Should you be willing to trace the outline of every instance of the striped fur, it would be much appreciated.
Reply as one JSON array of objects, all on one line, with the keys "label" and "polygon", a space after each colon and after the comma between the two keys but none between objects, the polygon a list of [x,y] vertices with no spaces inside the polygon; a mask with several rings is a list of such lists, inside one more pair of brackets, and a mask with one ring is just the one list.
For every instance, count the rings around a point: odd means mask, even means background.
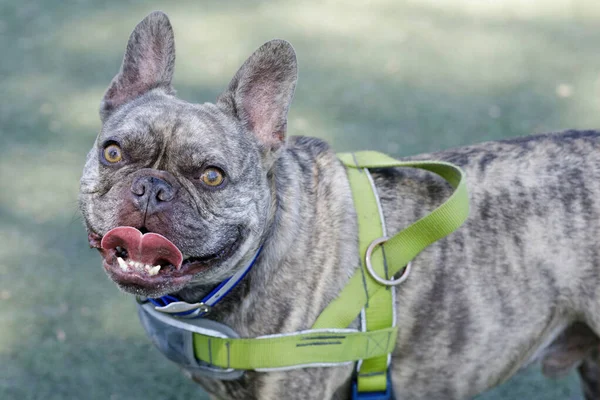
[{"label": "striped fur", "polygon": [[[281,41],[268,42],[245,63],[216,104],[194,105],[175,98],[171,85],[174,57],[172,30],[165,14],[152,13],[132,34],[123,66],[107,92],[100,109],[104,125],[88,158],[81,181],[80,205],[89,233],[97,238],[118,225],[142,226],[167,237],[187,256],[202,256],[240,235],[241,243],[231,256],[198,273],[185,285],[167,284],[150,289],[122,286],[127,292],[152,296],[173,293],[190,302],[200,299],[209,289],[244,265],[261,244],[265,248],[249,276],[209,315],[248,337],[308,329],[328,303],[334,299],[358,266],[356,218],[345,170],[327,144],[319,139],[303,137],[285,139],[286,116],[296,83],[296,59],[290,45]],[[467,399],[502,382],[534,359],[542,359],[546,374],[557,376],[578,365],[590,400],[599,396],[595,388],[597,366],[592,355],[600,334],[599,263],[600,133],[572,131],[483,144],[415,157],[448,161],[460,165],[467,173],[472,209],[469,219],[457,232],[429,247],[414,260],[412,275],[397,291],[399,337],[392,364],[392,376],[397,399]],[[218,381],[187,373],[217,399],[347,399],[352,367],[306,369],[284,372],[248,372],[239,381]],[[390,233],[396,232],[432,210],[451,194],[448,185],[433,174],[409,169],[372,170]],[[127,197],[133,180],[139,175],[160,173],[177,186],[178,197],[166,211],[149,216],[134,208]],[[217,163],[227,174],[228,184],[220,190],[207,190],[193,181],[199,167]],[[124,150],[126,160],[117,167],[101,162],[102,146],[108,141],[117,141]]]}]

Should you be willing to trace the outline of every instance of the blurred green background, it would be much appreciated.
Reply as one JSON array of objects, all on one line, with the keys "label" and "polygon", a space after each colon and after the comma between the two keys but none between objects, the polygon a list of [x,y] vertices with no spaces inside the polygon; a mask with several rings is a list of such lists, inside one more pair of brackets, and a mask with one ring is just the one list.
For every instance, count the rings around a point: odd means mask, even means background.
[{"label": "blurred green background", "polygon": [[[120,293],[102,271],[99,256],[87,248],[86,236],[77,209],[78,180],[85,156],[99,128],[97,109],[101,96],[119,66],[130,30],[149,12],[157,8],[169,13],[175,30],[178,54],[175,83],[181,98],[196,102],[213,101],[252,50],[271,38],[287,38],[296,48],[300,64],[300,79],[289,121],[290,134],[325,137],[339,151],[370,148],[400,156],[494,139],[569,128],[592,128],[600,126],[600,1],[553,0],[356,0],[307,2],[199,1],[158,2],[154,1],[78,0],[0,1],[0,239],[0,399],[204,399],[203,393],[151,347],[137,320],[133,298]],[[579,399],[580,394],[574,374],[560,381],[545,380],[534,367],[478,399]]]}]

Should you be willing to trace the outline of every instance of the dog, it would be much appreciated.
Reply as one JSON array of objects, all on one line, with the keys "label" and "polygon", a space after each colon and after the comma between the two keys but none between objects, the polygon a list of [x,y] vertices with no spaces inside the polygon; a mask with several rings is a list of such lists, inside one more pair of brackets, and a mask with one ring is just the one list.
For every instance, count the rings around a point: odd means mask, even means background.
[{"label": "dog", "polygon": [[[107,274],[124,292],[152,298],[170,294],[193,303],[249,262],[261,247],[261,253],[250,273],[207,317],[231,326],[242,338],[309,329],[322,310],[335,299],[359,265],[356,213],[345,169],[326,142],[310,137],[286,137],[286,119],[297,81],[297,61],[292,45],[279,39],[266,43],[247,59],[214,104],[192,104],[177,98],[171,84],[175,60],[174,33],[166,15],[156,11],[145,18],[131,34],[122,65],[100,104],[101,130],[88,156],[81,180],[79,201],[92,247],[100,249]],[[600,311],[600,133],[593,131],[570,131],[487,143],[408,158],[441,160],[459,165],[466,173],[471,205],[470,217],[459,230],[430,246],[415,258],[409,278],[397,290],[397,344],[391,359],[391,378],[397,399],[467,399],[501,383],[528,364],[539,360],[546,375],[559,376],[578,367],[587,400],[599,398],[597,357]],[[354,365],[273,372],[248,372],[239,380],[223,381],[187,372],[216,399],[349,399]],[[372,173],[389,233],[397,232],[434,210],[453,192],[449,185],[434,174],[409,168],[374,169]],[[177,248],[160,253],[152,243],[140,254],[123,246],[100,248],[103,237],[115,227],[133,227],[139,232],[165,238]],[[161,254],[169,260],[181,251],[181,269],[159,264]],[[116,261],[142,257],[133,269]]]}]

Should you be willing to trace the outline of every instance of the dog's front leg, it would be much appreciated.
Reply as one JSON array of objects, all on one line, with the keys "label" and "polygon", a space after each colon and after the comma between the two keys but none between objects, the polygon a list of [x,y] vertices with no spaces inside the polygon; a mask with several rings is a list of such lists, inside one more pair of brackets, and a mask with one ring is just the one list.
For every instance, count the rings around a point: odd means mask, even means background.
[{"label": "dog's front leg", "polygon": [[582,363],[578,368],[578,372],[581,380],[582,388],[586,400],[594,400],[600,398],[600,369],[598,363],[600,355],[598,349],[596,349],[584,359]]}]

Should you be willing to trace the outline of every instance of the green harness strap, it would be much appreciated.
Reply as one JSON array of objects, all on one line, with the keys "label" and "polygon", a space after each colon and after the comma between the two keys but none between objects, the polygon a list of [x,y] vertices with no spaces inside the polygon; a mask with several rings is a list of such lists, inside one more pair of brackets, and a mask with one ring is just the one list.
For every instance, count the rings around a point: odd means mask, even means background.
[{"label": "green harness strap", "polygon": [[[194,332],[193,343],[196,358],[217,367],[247,370],[258,370],[335,365],[363,360],[363,368],[377,371],[382,369],[382,362],[391,353],[394,348],[397,335],[397,327],[391,327],[392,309],[389,302],[391,290],[377,282],[360,267],[340,294],[320,315],[310,331],[253,338],[222,338]],[[372,263],[376,272],[382,277],[391,277],[401,271],[408,262],[429,245],[453,232],[465,221],[468,215],[468,196],[463,173],[459,168],[449,163],[428,161],[402,162],[380,153],[368,151],[338,155],[340,159],[348,168],[348,175],[354,188],[352,181],[361,168],[411,167],[423,169],[436,173],[449,182],[456,189],[451,197],[437,209],[388,240],[373,253]],[[361,255],[364,255],[364,242],[381,236],[381,227],[378,215],[371,220],[359,221],[359,229],[365,232],[359,232]],[[346,329],[367,305],[368,299],[371,314],[366,332],[358,332]],[[363,202],[370,204],[372,214],[374,197],[371,188],[352,193],[357,206]],[[381,387],[381,379],[370,380],[363,380],[362,391],[370,391]],[[383,264],[383,252],[388,263]]]},{"label": "green harness strap", "polygon": [[[364,262],[367,250],[372,241],[385,235],[381,213],[380,208],[373,181],[368,170],[360,168],[348,168],[347,173],[352,192],[354,205],[357,215],[360,262],[363,282],[367,277],[372,279],[369,275]],[[366,331],[375,331],[392,327],[394,319],[393,288],[387,288],[371,296],[364,306],[364,319],[362,328]],[[359,392],[385,392],[387,384],[388,353],[380,356],[363,360],[357,375],[357,388]],[[371,262],[376,273],[382,277],[389,278],[385,266],[382,252],[378,252],[373,255]]]},{"label": "green harness strap", "polygon": [[[458,229],[467,218],[469,211],[469,199],[464,174],[460,168],[450,163],[429,161],[401,162],[381,153],[370,151],[340,154],[339,158],[347,168],[366,168],[373,169],[393,167],[409,167],[423,169],[435,173],[445,179],[455,190],[451,197],[431,213],[412,224],[391,238],[380,247],[384,249],[386,256],[389,276],[397,274],[424,249],[433,243]],[[337,298],[322,312],[313,326],[312,329],[347,327],[357,317],[369,298],[379,291],[386,288],[372,279],[367,279],[364,284],[360,271],[353,275],[349,282]]]}]

